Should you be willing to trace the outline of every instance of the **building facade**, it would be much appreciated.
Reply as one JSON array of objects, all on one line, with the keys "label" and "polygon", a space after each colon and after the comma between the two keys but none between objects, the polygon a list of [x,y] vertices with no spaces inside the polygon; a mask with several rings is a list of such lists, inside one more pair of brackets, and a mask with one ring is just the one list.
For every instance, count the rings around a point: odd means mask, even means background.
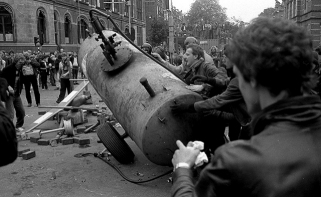
[{"label": "building facade", "polygon": [[284,7],[283,3],[281,3],[278,1],[276,1],[275,8],[275,12],[273,13],[273,17],[278,18],[284,18]]},{"label": "building facade", "polygon": [[151,29],[151,25],[154,19],[158,19],[165,20],[165,9],[166,11],[165,4],[165,0],[145,0],[146,15],[146,27],[147,41],[149,37]]},{"label": "building facade", "polygon": [[[41,50],[45,52],[54,51],[62,47],[66,51],[78,51],[80,45],[93,30],[90,21],[89,10],[95,8],[110,15],[122,32],[128,32],[130,25],[134,36],[134,42],[140,46],[146,39],[146,32],[144,0],[131,0],[131,5],[132,11],[131,22],[129,26],[129,16],[126,12],[126,7],[125,3],[114,3],[121,0],[32,0],[0,0],[0,50],[10,51],[11,50],[18,52],[25,50],[37,50],[34,43],[34,37],[38,36],[42,45]],[[104,16],[97,15],[106,29],[115,30],[111,22]],[[113,9],[107,9],[111,3]]]},{"label": "building facade", "polygon": [[313,37],[313,47],[315,48],[320,45],[321,30],[321,0],[283,0],[284,10],[284,18],[295,21],[297,23],[301,26],[305,27],[311,34]]}]

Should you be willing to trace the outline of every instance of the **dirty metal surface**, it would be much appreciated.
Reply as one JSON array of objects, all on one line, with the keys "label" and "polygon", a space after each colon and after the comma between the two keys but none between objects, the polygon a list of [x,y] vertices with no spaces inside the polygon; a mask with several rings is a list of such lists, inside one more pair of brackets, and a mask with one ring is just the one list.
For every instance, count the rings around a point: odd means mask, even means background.
[{"label": "dirty metal surface", "polygon": [[112,60],[114,61],[114,65],[110,65],[106,58],[103,62],[102,61],[101,68],[102,70],[107,72],[109,71],[113,71],[117,69],[118,69],[126,64],[130,59],[132,55],[132,50],[127,47],[122,47],[120,43],[120,46],[119,46],[115,48],[116,52],[117,60]]},{"label": "dirty metal surface", "polygon": [[[151,161],[159,165],[171,165],[171,155],[174,151],[175,141],[178,139],[185,141],[193,140],[191,135],[194,131],[194,126],[197,119],[197,114],[182,114],[179,116],[173,116],[169,106],[173,104],[173,100],[197,101],[202,100],[201,96],[185,88],[186,85],[172,74],[142,53],[117,34],[114,41],[122,41],[122,47],[128,47],[133,52],[132,56],[126,65],[112,72],[105,72],[100,68],[106,61],[101,49],[98,48],[99,43],[92,39],[85,41],[86,45],[82,45],[81,49],[83,56],[79,56],[81,66],[86,70],[86,75],[94,88],[113,113],[116,118],[131,138],[148,158]],[[139,80],[145,77],[155,93],[154,97],[150,96]],[[113,31],[103,31],[106,37],[112,35]],[[166,121],[160,121],[166,116]],[[86,50],[87,45],[92,46]]]}]

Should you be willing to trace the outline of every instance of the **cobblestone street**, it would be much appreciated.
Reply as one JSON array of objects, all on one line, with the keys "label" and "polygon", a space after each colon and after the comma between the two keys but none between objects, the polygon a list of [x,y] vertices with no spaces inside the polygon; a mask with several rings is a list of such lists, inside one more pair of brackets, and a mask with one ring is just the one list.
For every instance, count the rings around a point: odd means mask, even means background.
[{"label": "cobblestone street", "polygon": [[[10,196],[33,197],[47,197],[64,196],[75,197],[84,196],[88,197],[105,196],[169,196],[171,183],[166,182],[171,175],[167,175],[154,181],[138,185],[126,181],[110,166],[104,162],[92,156],[80,158],[74,156],[79,153],[95,153],[105,149],[101,143],[97,143],[98,138],[96,133],[79,134],[79,138],[90,138],[90,145],[85,148],[80,148],[78,144],[64,145],[60,144],[56,147],[46,146],[40,146],[29,141],[23,140],[19,140],[19,150],[28,148],[36,152],[36,157],[29,160],[23,160],[20,156],[13,164],[0,168],[0,176],[2,177],[0,181],[0,196],[6,197]],[[135,160],[133,164],[125,165],[120,164],[111,156],[111,162],[117,166],[127,177],[136,180],[143,180],[152,178],[171,169],[167,167],[158,166],[150,162],[146,158],[131,139],[127,137],[126,141],[132,149],[135,155]],[[57,105],[55,102],[59,93],[60,92],[50,85],[48,90],[40,90],[42,106],[49,105]],[[47,109],[39,109],[36,107],[27,107],[24,89],[21,96],[24,103],[26,114],[25,123],[24,127],[27,129],[30,124],[39,117],[38,112]],[[100,98],[89,84],[89,90],[93,98],[93,105],[105,106],[105,103],[99,102]],[[45,130],[57,128],[59,126],[56,121],[47,121],[38,128]],[[96,116],[88,115],[88,124],[94,124],[97,120]],[[57,133],[45,134],[42,138],[49,139],[54,137]],[[121,133],[124,133],[120,127],[116,129]]]}]

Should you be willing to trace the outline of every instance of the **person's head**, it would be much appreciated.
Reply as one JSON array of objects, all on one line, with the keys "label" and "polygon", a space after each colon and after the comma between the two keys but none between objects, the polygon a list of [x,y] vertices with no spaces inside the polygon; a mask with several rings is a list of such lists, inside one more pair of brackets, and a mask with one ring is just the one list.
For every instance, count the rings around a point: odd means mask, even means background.
[{"label": "person's head", "polygon": [[39,58],[40,62],[41,61],[49,62],[48,61],[49,56],[47,55],[40,55]]},{"label": "person's head", "polygon": [[64,49],[62,48],[60,48],[59,52],[62,53],[64,52]]},{"label": "person's head", "polygon": [[53,54],[51,54],[50,57],[51,60],[55,60],[56,58],[57,57]]},{"label": "person's head", "polygon": [[186,37],[185,42],[184,40],[184,44],[185,48],[187,45],[194,44],[199,45],[199,44],[198,40],[194,37]]},{"label": "person's head", "polygon": [[212,46],[210,50],[210,54],[213,56],[216,56],[217,54],[218,49],[217,48],[216,46]]},{"label": "person's head", "polygon": [[66,55],[66,53],[62,53],[61,56],[62,59],[61,60],[63,63],[67,63],[65,62],[69,60],[67,53]]},{"label": "person's head", "polygon": [[26,60],[29,60],[30,58],[31,53],[28,52],[30,51],[24,51],[23,54]]},{"label": "person's head", "polygon": [[[260,17],[255,19],[245,28],[237,32],[228,49],[228,54],[229,58],[235,65],[233,69],[238,77],[240,89],[244,98],[250,113],[255,113],[278,100],[303,94],[302,90],[309,82],[311,78],[312,58],[312,51],[311,38],[303,28],[288,20],[277,18],[264,18]],[[274,100],[268,103],[267,99]]]},{"label": "person's head", "polygon": [[156,46],[153,50],[154,53],[158,53],[161,57],[162,59],[166,61],[165,49],[164,51],[163,47],[159,46],[157,48]]},{"label": "person's head", "polygon": [[152,50],[152,46],[148,43],[144,43],[141,47],[146,53],[151,54]]},{"label": "person's head", "polygon": [[9,56],[13,56],[14,55],[14,51],[11,50],[9,53]]},{"label": "person's head", "polygon": [[227,43],[224,47],[223,53],[224,55],[222,62],[224,65],[224,66],[227,70],[232,69],[233,69],[233,65],[235,65],[230,61],[229,56],[229,54],[227,49],[229,46]]},{"label": "person's head", "polygon": [[181,55],[176,55],[174,59],[174,64],[177,66],[181,65],[182,63],[183,56]]},{"label": "person's head", "polygon": [[39,54],[38,56],[38,60],[41,61],[43,61],[45,56],[46,55]]},{"label": "person's head", "polygon": [[19,70],[25,62],[26,60],[25,55],[21,53],[16,53],[14,57],[14,61],[15,67]]},{"label": "person's head", "polygon": [[204,52],[203,48],[198,45],[194,44],[189,44],[191,45],[187,45],[186,50],[186,51],[183,56],[183,58],[186,63],[185,67],[190,68],[193,64],[194,63],[202,58],[203,60],[204,58]]}]

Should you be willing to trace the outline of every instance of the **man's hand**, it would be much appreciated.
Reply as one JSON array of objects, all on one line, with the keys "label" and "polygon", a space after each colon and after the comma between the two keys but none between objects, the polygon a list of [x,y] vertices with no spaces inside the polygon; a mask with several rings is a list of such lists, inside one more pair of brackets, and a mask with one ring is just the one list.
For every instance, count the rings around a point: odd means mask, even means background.
[{"label": "man's hand", "polygon": [[196,84],[194,83],[196,82],[207,83],[208,81],[208,77],[201,75],[196,75],[191,78],[192,83]]},{"label": "man's hand", "polygon": [[174,101],[175,104],[170,106],[171,109],[173,113],[191,112],[195,112],[194,103],[195,102],[191,103],[186,103],[188,102],[183,103],[179,103]]},{"label": "man's hand", "polygon": [[152,56],[161,62],[165,62],[158,53],[151,53]]},{"label": "man's hand", "polygon": [[206,83],[212,86],[216,86],[216,79],[214,78],[210,78],[205,76],[199,75],[195,75],[195,76],[191,78],[192,83],[196,84],[199,83]]},{"label": "man's hand", "polygon": [[12,87],[10,86],[8,86],[8,88],[9,94],[13,95],[14,93],[14,91]]},{"label": "man's hand", "polygon": [[193,148],[191,143],[190,143],[185,147],[183,143],[179,140],[177,140],[176,143],[178,147],[178,148],[175,152],[172,159],[172,163],[174,167],[179,163],[186,163],[191,167],[193,167],[195,163],[197,157],[200,152],[200,150],[199,150],[194,147]]},{"label": "man's hand", "polygon": [[190,86],[186,86],[186,88],[194,92],[198,92],[198,93],[204,90],[204,86],[202,85],[188,85]]}]

